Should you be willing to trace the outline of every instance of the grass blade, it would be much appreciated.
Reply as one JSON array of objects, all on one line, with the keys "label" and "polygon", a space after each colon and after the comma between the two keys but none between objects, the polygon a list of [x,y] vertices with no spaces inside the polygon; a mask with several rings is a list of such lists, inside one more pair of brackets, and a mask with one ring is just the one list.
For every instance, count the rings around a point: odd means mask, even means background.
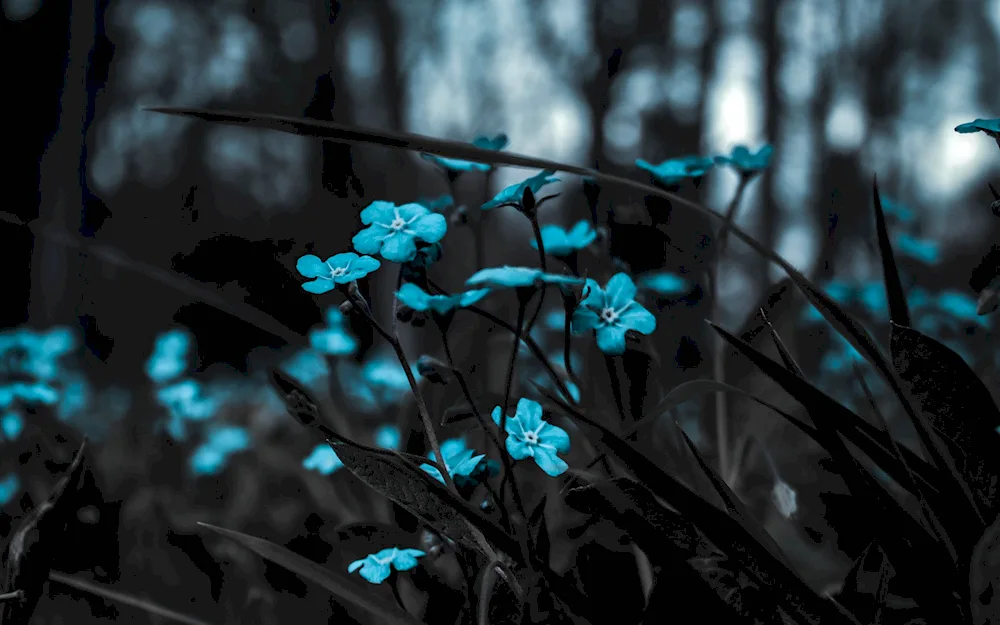
[{"label": "grass blade", "polygon": [[167,608],[147,599],[136,597],[130,594],[114,590],[107,586],[84,580],[76,577],[53,571],[49,574],[48,579],[75,589],[95,595],[116,603],[133,607],[155,616],[186,625],[210,625],[209,623],[195,617]]},{"label": "grass blade", "polygon": [[887,229],[885,217],[878,189],[877,180],[873,180],[873,190],[877,240],[881,258],[890,319],[895,323],[908,327],[912,325],[910,319],[906,298],[899,275]]}]

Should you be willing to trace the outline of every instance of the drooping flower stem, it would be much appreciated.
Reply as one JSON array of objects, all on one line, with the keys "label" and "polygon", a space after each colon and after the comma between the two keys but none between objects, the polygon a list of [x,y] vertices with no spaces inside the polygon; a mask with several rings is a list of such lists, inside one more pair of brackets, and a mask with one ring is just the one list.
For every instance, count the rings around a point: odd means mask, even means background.
[{"label": "drooping flower stem", "polygon": [[[717,237],[714,259],[709,271],[710,300],[712,304],[711,318],[716,322],[720,308],[718,301],[719,290],[718,285],[720,264],[731,224],[735,219],[743,194],[752,177],[748,176],[741,176],[737,189],[725,213],[725,219]],[[726,394],[718,391],[715,395],[715,414],[717,445],[719,460],[719,474],[725,479],[730,476],[729,463],[729,441],[727,403]],[[714,338],[713,361],[713,379],[721,383],[725,383],[725,340],[717,334]]]},{"label": "drooping flower stem", "polygon": [[614,357],[610,355],[605,355],[604,359],[614,399],[619,415],[621,422],[624,423],[626,417],[623,398],[620,386],[620,381]]},{"label": "drooping flower stem", "polygon": [[[531,336],[524,334],[522,339],[527,345],[535,358],[540,362],[555,384],[560,393],[567,397],[571,397],[566,386],[544,354],[541,349]],[[467,311],[475,314],[506,330],[513,335],[516,331],[512,325],[489,312],[474,306],[468,306],[458,309],[458,311]],[[446,291],[429,279],[427,284],[439,294],[446,294]]]},{"label": "drooping flower stem", "polygon": [[[463,375],[456,369],[445,329],[440,326],[443,347],[447,361],[457,379],[465,400],[469,403],[474,415],[479,422],[483,430],[496,448],[505,474],[509,474],[513,471],[509,458],[505,451],[505,447],[491,429],[491,425],[479,411],[468,387]],[[503,504],[503,500],[491,489],[488,483],[484,480],[484,484],[497,502],[503,517],[504,524],[510,526],[509,514]],[[524,516],[523,503],[516,482],[512,480],[512,497],[520,515]]]},{"label": "drooping flower stem", "polygon": [[[534,293],[534,289],[526,289],[520,288],[516,290],[518,301],[518,307],[517,320],[514,326],[513,344],[507,369],[503,405],[499,426],[500,436],[504,436],[506,432],[506,425],[517,355],[520,347],[522,328],[528,303]],[[498,494],[503,497],[507,479],[510,473],[505,465]],[[526,520],[524,509],[519,509],[518,513]]]},{"label": "drooping flower stem", "polygon": [[[536,214],[532,212],[529,217],[533,230],[539,253],[540,266],[543,272],[547,272],[547,258],[544,246],[543,239]],[[546,289],[542,288],[537,305],[533,314],[523,332],[525,335],[530,334],[541,312],[545,299]]]},{"label": "drooping flower stem", "polygon": [[393,328],[392,334],[385,330],[374,317],[367,303],[356,287],[349,289],[349,294],[353,303],[364,315],[375,330],[390,344],[397,356],[406,376],[415,400],[428,442],[438,461],[440,471],[447,487],[457,494],[457,488],[445,464],[443,455],[424,399],[414,376],[409,362],[402,347],[395,330],[396,309],[397,305],[395,297],[392,310]]}]

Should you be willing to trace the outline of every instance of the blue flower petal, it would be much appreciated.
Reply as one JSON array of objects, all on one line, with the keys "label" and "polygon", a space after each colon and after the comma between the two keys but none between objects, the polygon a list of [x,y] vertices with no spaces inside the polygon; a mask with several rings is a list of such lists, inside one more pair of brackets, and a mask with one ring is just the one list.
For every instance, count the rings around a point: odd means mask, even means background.
[{"label": "blue flower petal", "polygon": [[598,346],[603,353],[610,355],[622,355],[625,351],[625,338],[626,328],[614,325],[603,325],[596,330]]},{"label": "blue flower petal", "polygon": [[622,309],[634,300],[637,293],[637,289],[631,278],[626,273],[617,273],[608,281],[604,289],[608,299],[606,305],[612,307],[616,310]]},{"label": "blue flower petal", "polygon": [[445,235],[447,231],[447,222],[444,216],[440,214],[435,213],[424,215],[418,218],[406,228],[417,238],[428,243],[435,243],[441,240]]},{"label": "blue flower petal", "polygon": [[328,275],[330,271],[328,266],[318,257],[309,253],[299,258],[296,263],[296,269],[303,277],[312,278]]},{"label": "blue flower petal", "polygon": [[533,400],[526,398],[520,398],[517,404],[515,416],[519,423],[520,427],[523,431],[535,430],[541,425],[543,410],[541,404]]},{"label": "blue flower petal", "polygon": [[556,455],[555,451],[544,447],[536,447],[533,456],[536,463],[545,473],[551,477],[556,477],[564,473],[568,468],[568,464]]},{"label": "blue flower petal", "polygon": [[[395,217],[396,206],[392,202],[376,200],[360,212],[360,217],[363,225],[369,225],[377,223],[390,224]],[[361,252],[364,253],[374,253],[372,252]]]},{"label": "blue flower petal", "polygon": [[397,232],[390,235],[383,240],[381,250],[381,254],[384,259],[391,262],[402,263],[412,260],[416,255],[416,245],[413,236],[407,235],[401,232]]},{"label": "blue flower petal", "polygon": [[350,263],[347,273],[342,276],[338,281],[342,283],[347,283],[364,277],[380,268],[381,264],[378,260],[369,256],[361,256]]},{"label": "blue flower petal", "polygon": [[570,451],[571,441],[568,433],[563,429],[550,423],[545,423],[539,433],[539,440],[542,445],[547,445],[562,453],[566,453]]},{"label": "blue flower petal", "polygon": [[333,280],[328,280],[318,279],[309,282],[303,283],[302,288],[308,292],[315,294],[321,294],[326,293],[334,289],[336,286]]},{"label": "blue flower petal", "polygon": [[651,334],[656,328],[656,317],[646,309],[637,303],[633,303],[626,311],[620,314],[619,319],[619,323],[628,329],[634,330],[645,335]]},{"label": "blue flower petal", "polygon": [[396,293],[397,300],[416,311],[425,311],[429,308],[430,295],[414,283],[404,283]]},{"label": "blue flower petal", "polygon": [[371,560],[373,561],[366,561],[365,565],[361,568],[360,575],[366,580],[373,584],[380,584],[388,578],[391,572],[390,564]]},{"label": "blue flower petal", "polygon": [[978,118],[973,121],[956,126],[955,131],[961,133],[970,133],[982,131],[989,133],[995,133],[1000,134],[1000,118],[987,119],[983,118]]},{"label": "blue flower petal", "polygon": [[383,226],[379,225],[372,225],[356,233],[352,239],[352,244],[357,252],[368,255],[378,253],[381,249],[384,241],[389,234],[389,230]]}]

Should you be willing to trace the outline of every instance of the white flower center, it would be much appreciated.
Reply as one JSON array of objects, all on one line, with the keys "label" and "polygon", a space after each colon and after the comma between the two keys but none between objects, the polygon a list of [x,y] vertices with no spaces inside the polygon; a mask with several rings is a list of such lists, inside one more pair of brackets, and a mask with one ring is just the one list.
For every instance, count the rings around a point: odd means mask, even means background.
[{"label": "white flower center", "polygon": [[611,307],[607,307],[601,310],[600,317],[602,321],[608,324],[612,324],[617,321],[619,316],[618,312]]},{"label": "white flower center", "polygon": [[395,232],[401,231],[407,224],[406,220],[399,216],[396,216],[393,220],[388,226],[389,229]]},{"label": "white flower center", "polygon": [[534,445],[538,444],[539,440],[538,434],[534,431],[524,432],[524,439],[526,443],[530,445]]},{"label": "white flower center", "polygon": [[336,267],[338,268],[333,268],[331,274],[334,278],[342,276],[347,273],[347,267]]}]

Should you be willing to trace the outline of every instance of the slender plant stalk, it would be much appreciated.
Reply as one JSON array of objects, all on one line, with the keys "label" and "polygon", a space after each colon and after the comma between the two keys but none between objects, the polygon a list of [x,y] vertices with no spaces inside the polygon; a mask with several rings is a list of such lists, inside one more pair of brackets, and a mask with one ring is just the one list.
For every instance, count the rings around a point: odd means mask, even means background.
[{"label": "slender plant stalk", "polygon": [[[501,437],[505,434],[509,405],[517,354],[519,350],[521,333],[527,306],[530,300],[530,295],[523,295],[523,292],[518,292],[518,306],[517,321],[514,327],[513,345],[507,369],[502,413],[500,419],[499,429]],[[506,483],[509,473],[505,470],[500,482],[499,494],[503,498]],[[518,510],[523,520],[527,519],[523,508]]]},{"label": "slender plant stalk", "polygon": [[355,301],[356,307],[360,309],[374,329],[390,344],[403,368],[415,400],[422,423],[429,443],[438,461],[440,471],[447,487],[457,494],[457,488],[447,468],[425,401],[413,374],[407,357],[403,350],[395,330],[396,308],[396,297],[393,298],[393,333],[386,331],[376,320],[367,304],[356,290],[352,290],[350,295]]},{"label": "slender plant stalk", "polygon": [[[547,256],[545,250],[540,228],[536,213],[529,216],[537,245],[539,254],[540,267],[543,272],[547,272]],[[539,317],[541,311],[545,300],[546,289],[542,289],[537,305],[533,314],[523,332],[526,335],[530,333]]]},{"label": "slender plant stalk", "polygon": [[[726,244],[730,226],[735,218],[741,200],[747,185],[751,178],[742,176],[735,194],[727,209],[724,222],[717,238],[717,249],[713,263],[709,270],[710,294],[712,305],[712,318],[716,320],[721,307],[718,302],[718,293],[719,267]],[[729,464],[729,442],[727,400],[725,393],[720,391],[715,394],[715,413],[717,444],[719,459],[719,474],[725,478],[730,475]],[[721,336],[715,335],[714,340],[713,377],[719,383],[725,383],[725,341]]]}]

